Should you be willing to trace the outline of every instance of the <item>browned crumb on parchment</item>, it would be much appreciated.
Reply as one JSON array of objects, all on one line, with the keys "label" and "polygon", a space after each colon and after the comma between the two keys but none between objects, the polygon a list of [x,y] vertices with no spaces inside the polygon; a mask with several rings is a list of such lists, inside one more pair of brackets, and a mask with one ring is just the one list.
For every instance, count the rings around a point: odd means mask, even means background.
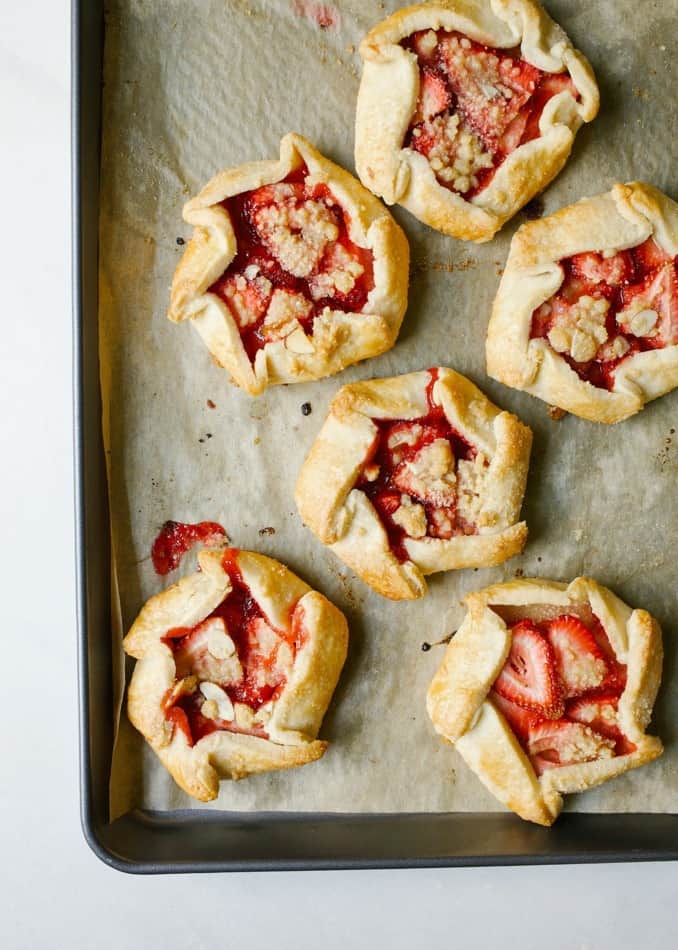
[{"label": "browned crumb on parchment", "polygon": [[466,258],[459,261],[454,261],[450,259],[444,260],[425,258],[419,258],[412,261],[411,269],[415,276],[422,273],[429,272],[444,272],[451,273],[455,271],[465,271],[478,265],[477,259],[471,258]]},{"label": "browned crumb on parchment", "polygon": [[547,410],[549,417],[552,421],[559,421],[563,419],[567,414],[567,412],[561,408],[553,405],[548,405]]}]

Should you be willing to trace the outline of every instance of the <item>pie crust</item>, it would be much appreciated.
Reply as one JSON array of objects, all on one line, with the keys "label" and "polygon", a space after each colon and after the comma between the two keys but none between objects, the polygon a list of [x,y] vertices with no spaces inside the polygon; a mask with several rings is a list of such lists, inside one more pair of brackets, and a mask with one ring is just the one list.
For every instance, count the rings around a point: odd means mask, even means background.
[{"label": "pie crust", "polygon": [[[646,610],[632,609],[593,579],[580,577],[568,585],[539,579],[524,579],[493,586],[469,595],[465,600],[469,612],[449,645],[427,694],[427,710],[437,732],[455,747],[491,793],[523,819],[550,826],[563,808],[562,793],[583,791],[660,756],[663,748],[660,739],[645,735],[661,678],[662,654],[661,632],[657,622]],[[496,701],[488,695],[506,661],[513,637],[505,619],[508,613],[540,619],[566,614],[577,614],[601,625],[616,663],[626,666],[626,680],[617,705],[618,727],[632,752],[547,768],[539,775]]]},{"label": "pie crust", "polygon": [[347,653],[348,631],[345,615],[276,560],[251,552],[230,549],[198,553],[199,570],[149,599],[123,641],[126,652],[137,659],[128,694],[129,720],[144,736],[180,787],[200,802],[217,798],[220,778],[240,779],[250,774],[304,765],[322,757],[328,744],[316,738]]},{"label": "pie crust", "polygon": [[[678,205],[651,185],[637,182],[614,185],[610,192],[583,200],[548,217],[524,224],[515,234],[487,330],[487,373],[504,384],[529,392],[560,408],[595,422],[616,423],[636,413],[648,402],[678,387]],[[542,314],[548,322],[561,306],[564,293],[581,294],[561,319],[572,321],[573,311],[577,320],[575,333],[585,346],[581,352],[569,325],[563,341],[553,335],[534,335]],[[588,331],[598,332],[585,313],[593,307],[603,312],[587,314],[602,323],[602,335],[594,342]],[[577,268],[588,273],[593,265],[597,282],[577,282]],[[592,356],[597,343],[601,345],[592,362],[580,358]],[[586,333],[577,332],[584,314]],[[601,269],[609,271],[608,282],[600,278]],[[648,318],[646,327],[636,324]]]},{"label": "pie crust", "polygon": [[220,172],[184,207],[183,217],[195,229],[173,277],[168,318],[174,322],[191,321],[219,365],[227,369],[235,383],[254,396],[261,393],[270,385],[312,380],[331,375],[354,363],[390,349],[395,343],[407,304],[409,247],[405,236],[385,207],[346,171],[324,157],[302,136],[290,133],[281,140],[279,160],[254,162]]},{"label": "pie crust", "polygon": [[518,521],[526,481],[532,432],[511,414],[496,407],[465,377],[445,367],[345,385],[332,401],[327,418],[300,472],[294,497],[303,520],[317,536],[377,592],[392,599],[415,599],[426,594],[424,575],[440,571],[498,564],[522,550],[527,536],[526,523]]},{"label": "pie crust", "polygon": [[[598,89],[589,63],[535,0],[439,0],[403,8],[374,27],[361,43],[360,51],[364,64],[356,115],[356,166],[362,182],[389,204],[400,203],[424,223],[455,238],[487,242],[515,213],[554,178],[567,161],[578,127],[596,116],[599,103]],[[428,148],[413,144],[419,121],[427,142],[435,141],[443,157],[444,184],[427,158]],[[493,86],[487,79],[511,72],[510,54],[527,77],[522,87],[520,77]],[[463,46],[476,57],[472,67],[494,55],[487,77],[466,69]],[[437,58],[436,73],[426,78],[427,56],[438,56],[441,49],[444,63],[453,62],[452,71]],[[452,116],[453,128],[448,127],[452,97],[459,103]],[[548,74],[570,76],[571,83],[549,78]],[[464,179],[478,172],[481,181],[469,182]],[[451,44],[432,48],[437,35],[442,44]]]}]

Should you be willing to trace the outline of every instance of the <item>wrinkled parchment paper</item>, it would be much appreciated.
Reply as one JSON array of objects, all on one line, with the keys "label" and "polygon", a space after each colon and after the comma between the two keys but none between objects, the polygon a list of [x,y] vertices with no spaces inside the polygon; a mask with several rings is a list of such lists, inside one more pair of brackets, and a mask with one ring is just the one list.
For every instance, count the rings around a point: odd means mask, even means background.
[{"label": "wrinkled parchment paper", "polygon": [[[145,599],[193,567],[190,558],[166,582],[155,575],[148,553],[163,521],[221,521],[234,544],[278,557],[347,613],[351,632],[350,656],[321,733],[332,744],[324,759],[305,768],[222,783],[220,798],[209,807],[232,810],[385,811],[498,811],[499,805],[453,751],[435,736],[424,708],[425,691],[445,648],[420,649],[456,628],[463,614],[458,602],[469,591],[520,573],[567,580],[580,573],[592,574],[633,605],[644,606],[658,617],[665,631],[665,679],[653,724],[668,746],[663,759],[568,801],[568,808],[590,811],[669,811],[678,809],[678,693],[675,640],[677,531],[678,391],[614,428],[570,418],[552,422],[543,402],[490,381],[484,373],[484,334],[511,236],[526,215],[520,214],[489,244],[478,247],[439,235],[396,208],[413,250],[410,305],[398,343],[390,353],[318,383],[274,388],[255,400],[231,385],[192,329],[166,321],[169,282],[190,229],[181,220],[181,206],[221,167],[277,156],[280,137],[290,129],[304,133],[325,153],[353,171],[353,116],[359,77],[358,41],[371,26],[399,4],[348,0],[325,6],[322,29],[312,15],[319,4],[264,0],[110,0],[107,13],[101,220],[101,342],[104,428],[109,456],[115,574],[119,611],[112,648],[119,664],[119,724],[111,778],[112,817],[135,805],[155,809],[198,807],[180,791],[121,711],[124,673],[120,640]],[[499,568],[434,575],[424,601],[392,604],[371,591],[303,528],[292,501],[295,477],[337,388],[349,381],[447,364],[471,377],[498,404],[515,412],[534,429],[534,450],[524,510],[531,534],[524,554]],[[593,62],[601,86],[602,114],[579,134],[572,159],[532,212],[551,212],[584,196],[607,190],[615,180],[644,178],[678,198],[675,164],[676,82],[675,9],[647,0],[559,0],[545,4]],[[299,409],[305,401],[313,406],[307,417]]]}]

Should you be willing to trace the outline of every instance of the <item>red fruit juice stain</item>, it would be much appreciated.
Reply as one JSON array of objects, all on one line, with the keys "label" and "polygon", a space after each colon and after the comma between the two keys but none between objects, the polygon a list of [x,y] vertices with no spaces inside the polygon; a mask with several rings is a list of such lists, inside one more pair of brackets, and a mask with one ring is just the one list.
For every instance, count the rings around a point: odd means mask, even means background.
[{"label": "red fruit juice stain", "polygon": [[203,522],[195,524],[190,524],[167,520],[163,525],[153,544],[151,554],[155,572],[161,576],[165,576],[178,567],[184,555],[195,545],[199,543],[208,547],[218,546],[227,540],[226,530],[220,524],[213,522]]}]

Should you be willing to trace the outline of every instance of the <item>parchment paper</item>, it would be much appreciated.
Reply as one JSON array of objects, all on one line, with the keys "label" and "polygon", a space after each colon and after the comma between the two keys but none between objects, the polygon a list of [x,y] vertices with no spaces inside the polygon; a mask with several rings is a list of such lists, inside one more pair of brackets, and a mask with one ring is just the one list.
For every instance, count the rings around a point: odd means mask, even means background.
[{"label": "parchment paper", "polygon": [[[584,572],[609,585],[631,604],[648,608],[664,626],[666,658],[664,680],[653,725],[668,746],[663,759],[568,801],[568,808],[590,811],[670,811],[678,808],[678,697],[675,656],[678,393],[667,396],[618,427],[597,426],[570,416],[555,423],[542,402],[488,380],[484,370],[484,332],[511,236],[526,215],[520,213],[491,244],[478,247],[439,235],[397,208],[394,212],[410,238],[413,260],[409,310],[397,345],[390,353],[315,384],[273,388],[255,400],[228,383],[193,330],[165,320],[169,283],[189,230],[181,221],[181,207],[218,169],[247,160],[277,156],[280,137],[290,129],[304,133],[328,155],[353,171],[353,116],[359,76],[358,43],[368,28],[399,5],[368,0],[336,2],[323,30],[313,21],[313,4],[259,0],[110,0],[107,13],[101,224],[101,357],[119,615],[112,648],[121,667],[117,693],[121,710],[124,668],[120,640],[145,599],[194,565],[189,560],[164,582],[155,575],[149,557],[152,542],[163,521],[220,520],[234,544],[278,557],[347,613],[351,632],[350,656],[321,733],[332,745],[322,761],[300,769],[223,783],[216,809],[326,811],[498,811],[498,804],[451,749],[436,738],[424,709],[425,692],[445,646],[422,652],[422,642],[439,640],[461,620],[460,598],[473,589],[522,573],[566,580]],[[371,591],[303,528],[293,502],[293,487],[300,466],[338,386],[353,380],[394,374],[441,364],[464,372],[501,406],[514,411],[535,430],[534,448],[524,511],[531,534],[524,554],[499,568],[434,575],[425,600],[392,604]],[[542,199],[546,213],[626,179],[645,178],[678,198],[675,164],[676,80],[675,5],[644,0],[559,0],[545,5],[593,62],[602,91],[601,116],[580,132],[571,161]],[[113,817],[135,805],[157,809],[200,807],[179,790],[121,711],[110,786]],[[308,400],[313,412],[305,418],[299,408]]]}]

